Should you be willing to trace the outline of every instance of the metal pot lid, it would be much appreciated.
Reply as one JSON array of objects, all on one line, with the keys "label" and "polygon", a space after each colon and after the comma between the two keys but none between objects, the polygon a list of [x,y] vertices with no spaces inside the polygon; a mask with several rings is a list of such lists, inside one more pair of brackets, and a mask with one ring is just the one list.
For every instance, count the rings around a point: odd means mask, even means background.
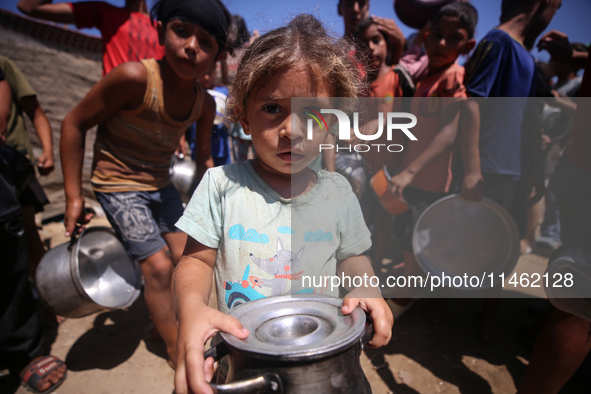
[{"label": "metal pot lid", "polygon": [[321,358],[345,350],[359,339],[365,328],[365,314],[361,308],[357,308],[349,315],[341,314],[342,299],[320,295],[308,294],[303,296],[295,295],[271,297],[249,302],[232,309],[231,315],[239,319],[242,324],[251,333],[244,341],[226,333],[221,334],[228,345],[241,351],[247,352],[254,356],[288,359],[307,358]]},{"label": "metal pot lid", "polygon": [[[468,201],[457,195],[450,195],[437,201],[427,208],[418,219],[413,232],[412,246],[416,259],[423,270],[435,276],[480,276],[492,274],[498,279],[500,273],[509,274],[514,268],[520,255],[520,239],[516,224],[511,216],[504,208],[492,201],[485,198],[478,202]],[[482,288],[490,287],[490,281],[484,281]],[[461,289],[474,289],[470,287],[461,287]]]}]

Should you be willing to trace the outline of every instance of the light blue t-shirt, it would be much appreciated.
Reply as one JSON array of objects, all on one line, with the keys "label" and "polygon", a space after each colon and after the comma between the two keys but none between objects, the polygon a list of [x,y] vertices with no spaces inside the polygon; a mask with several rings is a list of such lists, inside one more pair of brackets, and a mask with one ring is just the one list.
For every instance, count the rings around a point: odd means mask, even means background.
[{"label": "light blue t-shirt", "polygon": [[216,291],[219,310],[227,313],[234,306],[253,300],[293,292],[337,295],[322,278],[336,275],[337,262],[365,253],[371,246],[370,234],[364,221],[358,201],[347,180],[339,174],[323,171],[317,173],[318,181],[307,193],[292,199],[285,199],[267,185],[254,169],[249,161],[208,169],[176,226],[205,246],[218,249],[215,268]]}]

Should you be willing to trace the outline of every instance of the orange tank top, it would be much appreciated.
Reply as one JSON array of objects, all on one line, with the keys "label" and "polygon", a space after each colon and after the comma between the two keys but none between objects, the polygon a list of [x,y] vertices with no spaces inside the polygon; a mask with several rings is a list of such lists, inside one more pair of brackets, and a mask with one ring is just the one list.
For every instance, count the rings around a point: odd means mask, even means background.
[{"label": "orange tank top", "polygon": [[142,103],[138,108],[130,110],[118,110],[99,125],[95,144],[91,182],[93,190],[101,192],[154,191],[167,186],[170,182],[169,170],[173,154],[179,144],[180,138],[187,128],[199,118],[203,102],[204,94],[202,86],[196,81],[197,96],[190,116],[180,121],[171,118],[165,109],[163,97],[163,86],[158,65],[155,59],[141,60],[147,70],[147,86]]}]

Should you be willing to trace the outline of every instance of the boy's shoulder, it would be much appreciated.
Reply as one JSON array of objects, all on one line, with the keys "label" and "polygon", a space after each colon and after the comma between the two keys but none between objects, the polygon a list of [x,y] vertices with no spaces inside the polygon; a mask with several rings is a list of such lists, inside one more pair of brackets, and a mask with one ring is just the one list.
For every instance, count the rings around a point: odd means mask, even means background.
[{"label": "boy's shoulder", "polygon": [[512,47],[522,48],[524,52],[529,52],[525,48],[522,43],[503,30],[498,28],[496,28],[489,31],[486,36],[482,39],[481,44],[490,45],[495,45],[499,48]]}]

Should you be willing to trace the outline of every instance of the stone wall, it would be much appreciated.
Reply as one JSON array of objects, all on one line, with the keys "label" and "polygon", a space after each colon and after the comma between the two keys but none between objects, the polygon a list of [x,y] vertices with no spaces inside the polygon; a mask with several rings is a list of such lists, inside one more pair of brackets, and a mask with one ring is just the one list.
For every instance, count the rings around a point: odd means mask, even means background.
[{"label": "stone wall", "polygon": [[[12,59],[22,71],[37,94],[39,103],[50,120],[53,132],[54,153],[56,168],[50,175],[38,178],[51,202],[41,216],[45,219],[63,214],[65,209],[65,201],[62,172],[59,156],[59,141],[61,121],[64,117],[81,99],[100,78],[102,70],[101,61],[101,40],[61,27],[35,21],[0,9],[0,54]],[[92,149],[96,128],[87,132],[86,150],[83,173],[84,192],[90,206],[96,206],[89,184],[89,177],[92,158]],[[39,141],[31,122],[27,118],[27,126],[36,154],[41,152]]]}]

